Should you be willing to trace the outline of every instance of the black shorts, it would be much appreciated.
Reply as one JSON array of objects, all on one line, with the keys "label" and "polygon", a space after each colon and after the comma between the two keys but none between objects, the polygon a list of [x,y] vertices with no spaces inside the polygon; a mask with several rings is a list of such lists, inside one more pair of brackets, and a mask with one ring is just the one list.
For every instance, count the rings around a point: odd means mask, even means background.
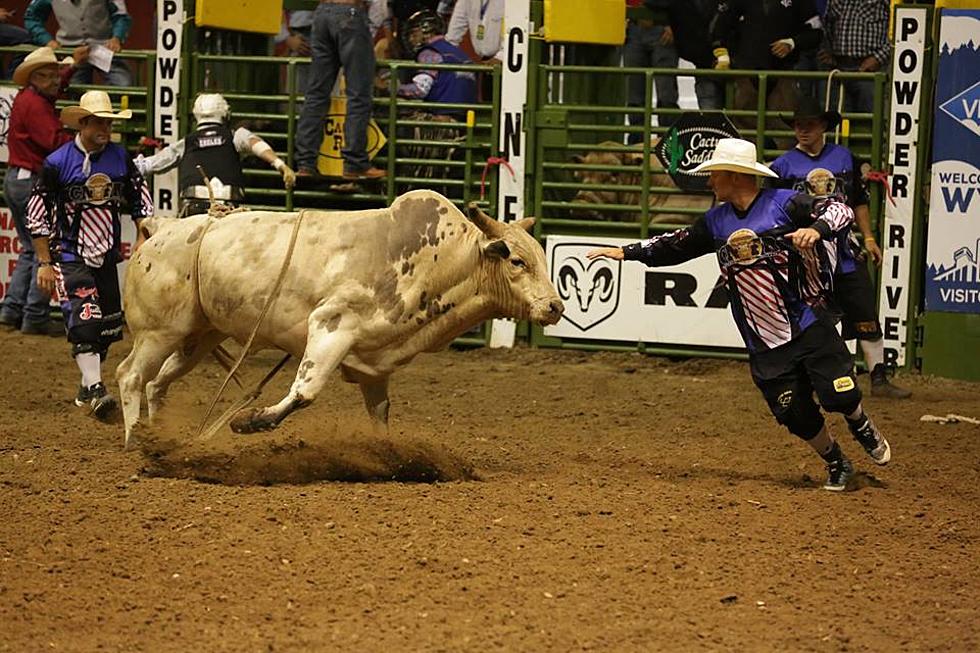
[{"label": "black shorts", "polygon": [[858,262],[858,267],[854,272],[834,276],[833,280],[834,286],[833,293],[835,301],[842,313],[842,335],[845,340],[857,339],[874,341],[880,339],[883,335],[877,313],[877,299],[872,281],[866,266],[862,262]]},{"label": "black shorts", "polygon": [[851,413],[862,399],[856,380],[853,359],[844,342],[833,326],[823,321],[817,321],[789,344],[751,356],[750,365],[753,380],[762,393],[777,420],[805,439],[815,436],[824,423],[811,397],[815,391],[820,404],[826,411]]},{"label": "black shorts", "polygon": [[75,352],[86,351],[104,353],[110,344],[122,338],[123,317],[116,262],[112,260],[99,268],[92,268],[81,262],[63,262],[56,265],[58,276],[56,288],[67,331],[68,341],[75,345]]}]

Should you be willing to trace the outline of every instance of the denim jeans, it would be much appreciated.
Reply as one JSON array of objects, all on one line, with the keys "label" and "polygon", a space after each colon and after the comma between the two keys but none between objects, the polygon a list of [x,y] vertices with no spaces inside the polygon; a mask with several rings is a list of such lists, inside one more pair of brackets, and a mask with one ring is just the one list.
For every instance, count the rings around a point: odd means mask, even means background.
[{"label": "denim jeans", "polygon": [[25,179],[17,179],[20,168],[9,168],[4,179],[4,195],[13,217],[20,242],[21,248],[14,271],[11,277],[8,291],[3,299],[0,314],[13,321],[23,317],[23,325],[43,325],[48,322],[50,297],[37,287],[37,266],[31,237],[27,225],[27,204],[36,175],[32,175]]},{"label": "denim jeans", "polygon": [[315,169],[317,156],[323,137],[324,117],[329,108],[332,91],[341,66],[346,73],[347,113],[345,120],[343,155],[345,172],[359,172],[370,167],[367,151],[367,129],[371,114],[375,57],[366,12],[360,6],[320,3],[314,12],[310,42],[312,57],[305,99],[297,127],[295,163],[297,167]]},{"label": "denim jeans", "polygon": [[[106,76],[106,84],[112,86],[120,86],[127,87],[133,85],[132,75],[126,63],[123,61],[114,57],[110,65],[110,69]],[[72,85],[81,84],[93,84],[94,68],[91,64],[83,63],[77,67],[70,80]]]},{"label": "denim jeans", "polygon": [[725,92],[724,82],[718,80],[705,77],[695,77],[695,91],[698,101],[699,109],[703,111],[714,110],[719,110],[723,108]]},{"label": "denim jeans", "polygon": [[[627,28],[627,35],[623,50],[623,66],[630,67],[678,68],[678,53],[673,45],[664,46],[659,42],[666,26],[643,27],[631,20]],[[655,100],[657,108],[678,108],[678,89],[676,76],[654,76]],[[643,107],[645,100],[646,76],[630,75],[628,79],[628,90],[627,101],[630,106]],[[629,119],[631,126],[643,126],[642,115],[630,114]],[[642,139],[642,134],[631,133],[628,139],[630,143],[639,143]],[[660,125],[671,120],[658,119]]]}]

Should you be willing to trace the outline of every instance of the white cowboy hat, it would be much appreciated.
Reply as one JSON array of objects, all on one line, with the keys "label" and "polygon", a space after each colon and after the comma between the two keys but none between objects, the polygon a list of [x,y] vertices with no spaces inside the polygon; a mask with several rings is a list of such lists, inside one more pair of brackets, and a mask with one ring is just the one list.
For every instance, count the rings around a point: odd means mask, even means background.
[{"label": "white cowboy hat", "polygon": [[719,140],[709,160],[702,163],[692,170],[691,175],[702,171],[723,170],[758,176],[779,177],[776,173],[766,166],[757,162],[756,155],[756,146],[752,143],[742,139],[724,138]]},{"label": "white cowboy hat", "polygon": [[79,121],[83,118],[93,115],[99,117],[117,119],[129,119],[132,115],[131,110],[126,109],[114,114],[109,95],[104,91],[92,90],[82,95],[78,106],[70,106],[63,109],[60,114],[61,120],[66,126],[75,129],[80,129]]},{"label": "white cowboy hat", "polygon": [[71,56],[59,61],[53,49],[47,46],[43,46],[36,49],[28,54],[15,70],[12,77],[17,86],[24,87],[28,85],[31,74],[38,68],[49,65],[70,65],[75,63]]}]

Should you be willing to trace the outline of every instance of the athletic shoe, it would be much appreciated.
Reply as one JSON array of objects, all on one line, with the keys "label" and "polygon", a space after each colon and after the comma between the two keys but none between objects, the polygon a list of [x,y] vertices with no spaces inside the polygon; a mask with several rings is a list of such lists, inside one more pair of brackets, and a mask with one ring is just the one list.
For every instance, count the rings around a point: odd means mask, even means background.
[{"label": "athletic shoe", "polygon": [[104,383],[99,382],[87,388],[81,386],[75,400],[75,405],[81,407],[88,406],[92,414],[100,420],[104,420],[114,412],[117,406],[116,399],[108,393]]},{"label": "athletic shoe", "polygon": [[823,486],[823,489],[830,491],[839,492],[845,491],[854,471],[851,463],[846,457],[842,456],[827,463],[828,479]]},{"label": "athletic shoe", "polygon": [[871,395],[897,399],[905,399],[910,397],[912,393],[908,390],[895,385],[889,380],[886,368],[884,364],[879,363],[875,365],[870,374],[871,378]]},{"label": "athletic shoe", "polygon": [[847,420],[849,429],[854,437],[861,445],[876,464],[885,465],[890,461],[891,455],[890,445],[870,419],[865,414],[856,425]]}]

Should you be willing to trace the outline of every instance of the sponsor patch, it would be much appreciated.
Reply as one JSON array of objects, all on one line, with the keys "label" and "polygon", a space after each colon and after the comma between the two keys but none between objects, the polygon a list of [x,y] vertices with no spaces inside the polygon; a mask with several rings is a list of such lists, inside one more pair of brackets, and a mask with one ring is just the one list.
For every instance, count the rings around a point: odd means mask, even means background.
[{"label": "sponsor patch", "polygon": [[792,390],[788,390],[783,392],[778,395],[777,400],[778,405],[784,408],[788,407],[791,403],[793,398],[793,394]]},{"label": "sponsor patch", "polygon": [[77,288],[73,290],[73,295],[81,299],[92,296],[96,295],[97,289],[93,287],[83,288]]},{"label": "sponsor patch", "polygon": [[833,381],[834,389],[838,392],[846,392],[854,389],[855,385],[853,378],[848,376],[838,378]]},{"label": "sponsor patch", "polygon": [[80,320],[100,319],[102,316],[101,309],[98,304],[90,303],[83,304],[79,313]]}]

